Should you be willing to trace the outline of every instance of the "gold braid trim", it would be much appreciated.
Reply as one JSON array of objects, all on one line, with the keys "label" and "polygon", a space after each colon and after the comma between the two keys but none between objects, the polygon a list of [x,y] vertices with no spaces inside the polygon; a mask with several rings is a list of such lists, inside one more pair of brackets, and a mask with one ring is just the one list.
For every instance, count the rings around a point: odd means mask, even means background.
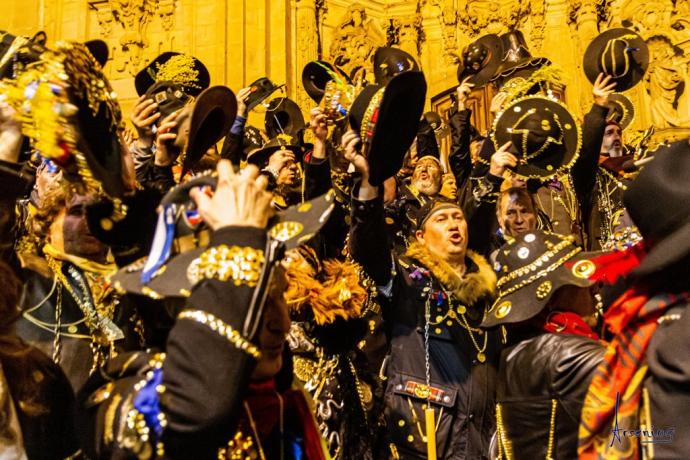
[{"label": "gold braid trim", "polygon": [[[581,251],[581,247],[575,247],[574,249],[546,268],[526,279],[525,279],[505,290],[499,290],[499,300],[498,298],[495,305],[504,297],[518,290],[527,285],[532,283],[558,268]],[[493,305],[492,307],[489,311],[493,311]]]},{"label": "gold braid trim", "polygon": [[502,407],[500,403],[496,403],[496,408],[497,433],[498,454],[498,459],[505,460],[512,460],[513,454],[512,444],[509,439],[505,430],[502,414]]},{"label": "gold braid trim", "polygon": [[265,259],[263,250],[247,247],[220,245],[206,250],[188,266],[187,277],[191,283],[195,284],[204,279],[216,279],[222,281],[232,280],[235,286],[246,285],[250,287],[256,287]]},{"label": "gold braid trim", "polygon": [[528,274],[537,270],[556,256],[557,253],[574,244],[575,238],[571,235],[565,237],[565,239],[557,244],[551,249],[547,251],[535,261],[529,264],[516,269],[512,271],[498,280],[497,285],[500,288],[508,282]]},{"label": "gold braid trim", "polygon": [[551,412],[549,430],[547,450],[546,457],[547,460],[551,460],[554,458],[553,456],[555,437],[555,432],[556,428],[555,423],[556,423],[557,403],[557,399],[551,399]]},{"label": "gold braid trim", "polygon": [[220,319],[209,313],[201,310],[195,310],[185,309],[178,315],[177,319],[186,319],[194,321],[204,325],[225,338],[236,347],[245,352],[257,360],[261,358],[261,353],[259,349],[245,338],[231,326]]}]

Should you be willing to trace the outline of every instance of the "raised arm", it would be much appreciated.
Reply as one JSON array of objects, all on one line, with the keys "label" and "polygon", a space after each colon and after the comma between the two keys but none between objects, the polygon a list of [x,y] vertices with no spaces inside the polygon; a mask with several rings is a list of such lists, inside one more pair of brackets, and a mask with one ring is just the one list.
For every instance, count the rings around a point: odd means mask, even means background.
[{"label": "raised arm", "polygon": [[604,133],[606,126],[606,118],[608,111],[609,98],[615,91],[615,83],[610,83],[612,77],[600,74],[594,83],[593,92],[594,103],[590,111],[585,115],[582,130],[583,139],[580,155],[573,167],[571,172],[574,184],[573,185],[579,202],[583,205],[590,202],[590,196],[595,184],[598,162]]},{"label": "raised arm", "polygon": [[367,160],[358,150],[360,139],[355,131],[350,130],[342,138],[345,158],[353,164],[361,178],[353,187],[351,209],[351,224],[349,245],[351,253],[355,261],[362,265],[369,276],[380,286],[384,286],[388,284],[391,278],[392,264],[390,243],[387,236],[384,217],[383,198],[379,188],[369,183],[369,164]]},{"label": "raised arm", "polygon": [[474,85],[470,83],[464,82],[457,89],[457,107],[449,114],[449,124],[451,132],[451,151],[448,158],[450,168],[456,180],[456,185],[459,190],[464,188],[466,183],[469,179],[472,169],[472,165],[470,155],[470,140],[472,128],[470,123],[471,111],[466,106],[467,99]]},{"label": "raised arm", "polygon": [[314,135],[314,147],[311,152],[307,152],[304,163],[304,171],[305,181],[304,188],[305,200],[311,199],[326,193],[331,187],[330,166],[327,153],[328,145],[327,141],[328,133],[328,128],[325,116],[319,108],[315,108],[311,110],[309,127],[312,131]]},{"label": "raised arm", "polygon": [[237,105],[237,113],[234,122],[226,136],[220,154],[221,158],[229,160],[234,165],[239,167],[244,155],[243,149],[244,137],[244,129],[247,118],[247,109],[245,101],[251,92],[251,87],[240,89],[236,95]]}]

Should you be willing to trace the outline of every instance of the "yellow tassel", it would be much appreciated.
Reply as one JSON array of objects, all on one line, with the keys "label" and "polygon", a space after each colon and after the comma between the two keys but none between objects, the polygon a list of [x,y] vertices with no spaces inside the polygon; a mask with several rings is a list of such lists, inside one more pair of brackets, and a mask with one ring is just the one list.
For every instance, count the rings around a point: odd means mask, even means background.
[{"label": "yellow tassel", "polygon": [[434,408],[428,407],[425,411],[426,434],[427,448],[427,456],[428,460],[437,460],[435,431]]}]

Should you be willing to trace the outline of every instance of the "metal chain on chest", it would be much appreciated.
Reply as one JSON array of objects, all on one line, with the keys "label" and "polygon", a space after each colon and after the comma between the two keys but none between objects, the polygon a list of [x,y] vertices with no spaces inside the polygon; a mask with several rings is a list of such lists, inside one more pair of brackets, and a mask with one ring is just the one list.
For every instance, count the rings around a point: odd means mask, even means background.
[{"label": "metal chain on chest", "polygon": [[53,343],[53,353],[52,358],[55,363],[59,364],[61,356],[61,335],[60,337],[61,329],[62,303],[62,284],[57,282],[57,299],[55,311],[55,335]]}]

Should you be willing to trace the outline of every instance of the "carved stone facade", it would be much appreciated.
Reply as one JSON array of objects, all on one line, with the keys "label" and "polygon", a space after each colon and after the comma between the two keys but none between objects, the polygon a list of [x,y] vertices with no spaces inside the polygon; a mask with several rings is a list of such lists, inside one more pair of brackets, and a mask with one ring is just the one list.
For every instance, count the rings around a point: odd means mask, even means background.
[{"label": "carved stone facade", "polygon": [[[7,19],[4,28],[31,36],[39,28],[47,32],[49,40],[103,38],[110,45],[111,59],[106,69],[127,110],[135,99],[131,76],[147,62],[161,52],[172,49],[193,54],[205,62],[211,73],[213,83],[224,83],[236,90],[263,75],[287,86],[287,95],[297,100],[306,112],[313,103],[300,88],[302,67],[311,59],[322,58],[336,62],[349,72],[371,71],[371,57],[378,46],[395,44],[414,55],[427,75],[429,97],[442,107],[441,97],[457,84],[456,73],[458,57],[464,47],[475,38],[486,33],[502,33],[516,27],[523,31],[533,55],[546,56],[564,69],[568,75],[565,102],[580,118],[591,104],[591,85],[583,74],[581,60],[586,46],[599,31],[623,26],[635,29],[647,40],[651,51],[649,71],[644,81],[628,93],[638,109],[632,131],[641,130],[652,125],[657,128],[657,137],[680,137],[690,134],[690,0],[251,0],[84,0],[26,1],[0,0]],[[488,93],[475,95],[477,112],[483,110]],[[260,126],[261,114],[251,114],[250,122]],[[477,123],[482,125],[491,121],[478,115]]]}]

